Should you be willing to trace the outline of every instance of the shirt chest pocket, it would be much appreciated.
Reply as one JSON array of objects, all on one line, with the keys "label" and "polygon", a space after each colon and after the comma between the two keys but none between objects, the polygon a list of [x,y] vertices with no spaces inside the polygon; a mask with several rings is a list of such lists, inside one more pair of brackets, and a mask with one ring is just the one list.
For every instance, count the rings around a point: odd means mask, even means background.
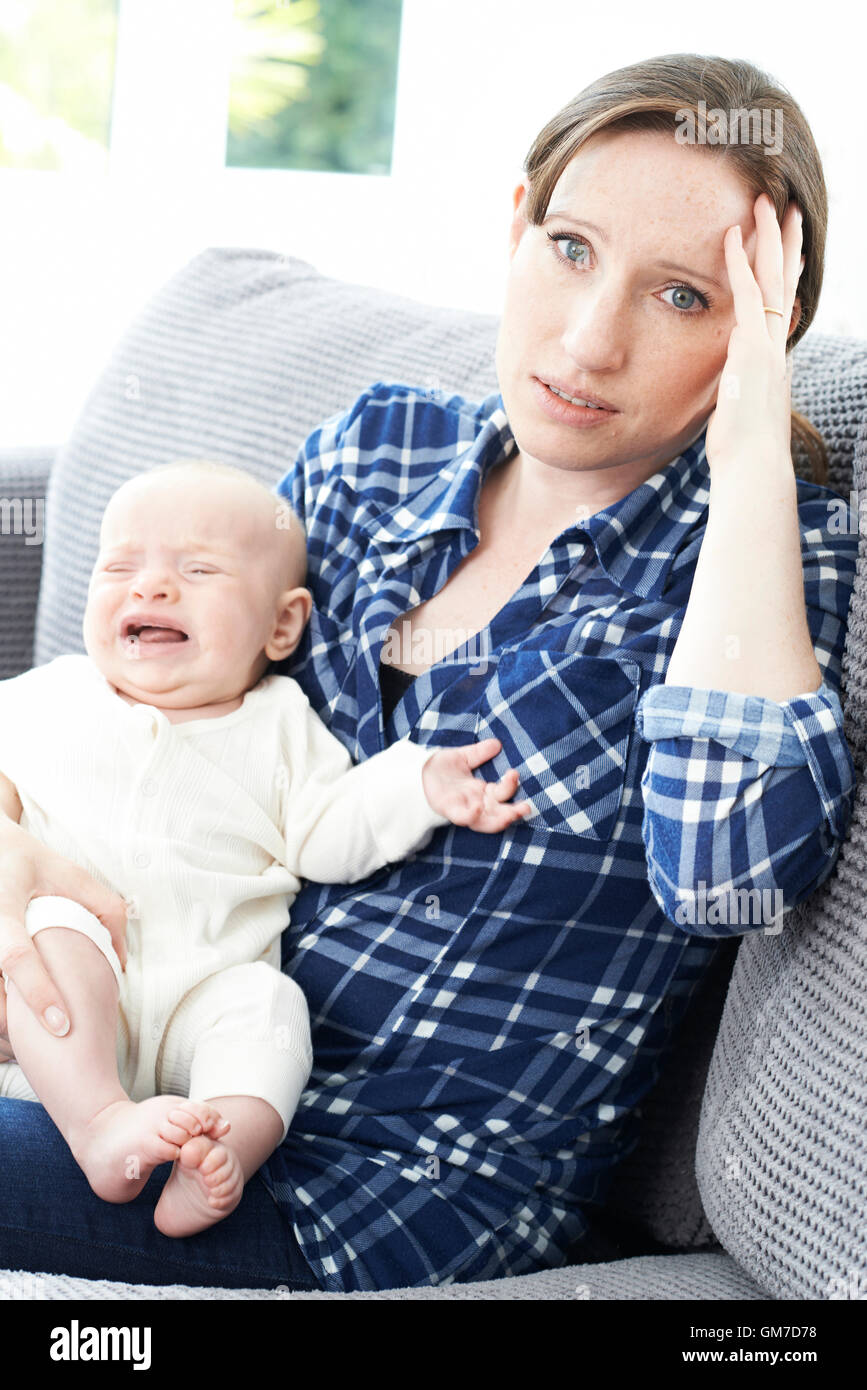
[{"label": "shirt chest pocket", "polygon": [[620,813],[625,781],[630,737],[640,685],[640,668],[635,661],[547,651],[527,650],[502,653],[478,709],[475,738],[497,737],[503,749],[478,771],[487,780],[496,780],[511,766],[520,778],[515,800],[528,799],[537,811],[526,823],[532,833],[576,835],[607,841]]}]

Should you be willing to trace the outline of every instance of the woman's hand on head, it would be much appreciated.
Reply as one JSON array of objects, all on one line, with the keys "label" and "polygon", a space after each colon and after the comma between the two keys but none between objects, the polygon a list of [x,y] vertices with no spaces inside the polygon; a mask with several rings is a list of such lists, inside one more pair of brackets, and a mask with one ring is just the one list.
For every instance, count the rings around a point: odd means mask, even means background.
[{"label": "woman's hand on head", "polygon": [[[711,473],[744,459],[761,464],[767,458],[791,460],[791,356],[786,354],[786,344],[801,310],[794,310],[798,284],[803,267],[801,213],[794,201],[789,203],[781,227],[771,200],[763,193],[753,202],[756,236],[753,268],[743,247],[739,223],[727,229],[724,240],[725,258],[733,299],[736,322],[729,339],[726,360],[719,382],[716,406],[709,419],[706,436],[706,453]],[[776,313],[765,312],[765,308],[781,311]]]},{"label": "woman's hand on head", "polygon": [[474,769],[496,755],[501,749],[500,740],[489,738],[471,745],[437,750],[423,766],[422,776],[425,793],[432,808],[456,824],[483,833],[496,833],[533,813],[533,807],[526,801],[516,803],[511,801],[518,787],[517,771],[509,770],[496,784],[473,776]]},{"label": "woman's hand on head", "polygon": [[[27,907],[33,898],[48,895],[64,896],[77,901],[98,917],[111,935],[112,945],[125,966],[126,903],[120,896],[98,883],[80,866],[58,854],[5,816],[0,815],[0,969],[12,980],[31,1010],[51,1033],[63,1035],[69,1027],[52,1028],[45,1017],[46,1009],[56,1008],[64,1018],[68,1016],[62,992],[48,974],[24,924]],[[10,1060],[13,1056],[8,1037],[4,980],[0,979],[0,1061]]]}]

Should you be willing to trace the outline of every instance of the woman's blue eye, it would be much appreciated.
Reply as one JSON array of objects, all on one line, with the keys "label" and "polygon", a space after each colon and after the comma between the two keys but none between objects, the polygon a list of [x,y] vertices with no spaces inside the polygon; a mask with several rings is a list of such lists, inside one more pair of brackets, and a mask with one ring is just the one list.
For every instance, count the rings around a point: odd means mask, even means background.
[{"label": "woman's blue eye", "polygon": [[[586,241],[579,236],[571,236],[566,232],[549,232],[549,238],[554,242],[565,242],[569,246],[582,246],[586,251]],[[578,265],[582,263],[566,252],[559,252],[558,254],[565,260],[571,260],[573,264]]]},{"label": "woman's blue eye", "polygon": [[[681,296],[690,296],[693,301],[698,302],[699,297],[698,292],[684,285],[678,285],[669,287],[661,293],[670,293]],[[679,304],[672,307],[683,308],[687,310],[692,310],[692,304]]]},{"label": "woman's blue eye", "polygon": [[[696,316],[710,307],[710,300],[706,295],[685,284],[666,287],[662,294],[671,293],[676,295],[692,297],[689,304],[667,302],[681,317]],[[567,233],[547,233],[549,241],[554,244],[553,251],[559,263],[567,262],[579,266],[585,264],[586,258],[578,259],[567,250],[561,251],[557,243],[565,243],[567,247],[572,246],[585,249],[589,246],[583,238]],[[701,305],[700,309],[695,308],[696,304]]]}]

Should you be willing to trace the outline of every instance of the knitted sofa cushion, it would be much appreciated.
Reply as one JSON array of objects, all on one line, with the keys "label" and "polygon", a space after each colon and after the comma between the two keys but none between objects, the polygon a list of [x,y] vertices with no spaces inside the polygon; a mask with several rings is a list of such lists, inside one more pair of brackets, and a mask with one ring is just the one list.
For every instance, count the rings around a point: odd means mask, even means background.
[{"label": "knitted sofa cushion", "polygon": [[347,406],[377,378],[457,391],[479,400],[496,388],[493,354],[496,318],[434,307],[326,277],[304,261],[258,250],[214,249],[201,253],[166,284],[126,333],[86,402],[70,438],[55,458],[46,505],[46,539],[34,658],[39,665],[62,653],[84,650],[81,631],[89,574],[97,555],[99,518],[110,496],[122,482],[152,466],[181,457],[206,456],[244,468],[270,487],[291,467],[299,445],[316,425]]},{"label": "knitted sofa cushion", "polygon": [[[320,422],[348,405],[377,378],[454,391],[477,401],[497,388],[494,360],[496,317],[428,306],[398,296],[332,279],[300,260],[258,250],[211,249],[198,256],[167,283],[124,336],[84,406],[82,414],[52,470],[46,508],[44,556],[34,659],[38,665],[60,654],[84,650],[81,631],[89,574],[97,554],[99,518],[110,495],[122,482],[149,467],[181,456],[206,455],[243,467],[271,487],[288,468],[305,436]],[[668,1245],[706,1244],[710,1238],[692,1168],[703,1075],[696,1075],[693,1036],[689,1048],[675,1049],[666,1060],[664,1082],[643,1106],[644,1123],[661,1141],[650,1153],[642,1152],[618,1181],[617,1212],[640,1219],[656,1240]],[[853,370],[852,340],[808,337],[796,350],[793,397],[824,433],[831,447],[832,477],[847,486],[855,427],[847,374]],[[715,1033],[719,1010],[710,1010],[703,1034]]]},{"label": "knitted sofa cushion", "polygon": [[0,680],[19,674],[32,664],[35,612],[42,564],[44,513],[44,503],[53,456],[53,450],[23,447],[0,449]]},{"label": "knitted sofa cushion", "polygon": [[0,1301],[208,1301],[453,1301],[457,1300],[562,1301],[590,1300],[597,1301],[766,1301],[767,1294],[741,1271],[724,1251],[623,1259],[610,1263],[566,1267],[494,1280],[350,1293],[296,1292],[280,1289],[229,1289],[178,1285],[147,1285],[88,1279],[78,1276],[0,1270]]},{"label": "knitted sofa cushion", "polygon": [[[864,890],[867,838],[867,558],[862,525],[856,579],[850,607],[844,663],[844,727],[859,777],[852,820],[833,874],[809,900],[790,912],[778,937],[755,932],[743,941],[737,958],[708,1077],[697,1146],[697,1176],[706,1211],[722,1244],[747,1272],[779,1299],[867,1299],[867,907]],[[854,464],[855,498],[864,497],[867,484],[867,418],[863,418]]]}]

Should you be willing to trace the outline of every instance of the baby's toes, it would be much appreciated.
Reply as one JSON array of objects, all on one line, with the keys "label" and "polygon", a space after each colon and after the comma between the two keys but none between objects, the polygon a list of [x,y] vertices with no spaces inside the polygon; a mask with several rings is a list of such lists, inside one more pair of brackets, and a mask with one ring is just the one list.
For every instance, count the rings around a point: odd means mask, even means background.
[{"label": "baby's toes", "polygon": [[200,1135],[189,1139],[181,1148],[178,1160],[182,1167],[186,1169],[198,1169],[202,1172],[202,1166],[206,1161],[210,1153],[215,1146],[213,1142],[208,1136]]},{"label": "baby's toes", "polygon": [[238,1200],[237,1183],[234,1183],[230,1186],[227,1185],[227,1190],[223,1193],[218,1194],[210,1193],[208,1199],[208,1205],[218,1211],[232,1210],[237,1204]]},{"label": "baby's toes", "polygon": [[215,1143],[208,1154],[204,1157],[199,1167],[201,1175],[209,1188],[215,1187],[229,1176],[233,1168],[233,1157],[228,1149],[222,1144]]},{"label": "baby's toes", "polygon": [[204,1178],[208,1189],[210,1204],[218,1206],[231,1201],[237,1196],[239,1189],[242,1185],[242,1176],[240,1167],[236,1162],[233,1156],[229,1156],[229,1161]]},{"label": "baby's toes", "polygon": [[233,1174],[233,1176],[213,1189],[209,1189],[208,1196],[209,1204],[217,1207],[231,1203],[237,1195],[240,1184],[240,1174]]}]

